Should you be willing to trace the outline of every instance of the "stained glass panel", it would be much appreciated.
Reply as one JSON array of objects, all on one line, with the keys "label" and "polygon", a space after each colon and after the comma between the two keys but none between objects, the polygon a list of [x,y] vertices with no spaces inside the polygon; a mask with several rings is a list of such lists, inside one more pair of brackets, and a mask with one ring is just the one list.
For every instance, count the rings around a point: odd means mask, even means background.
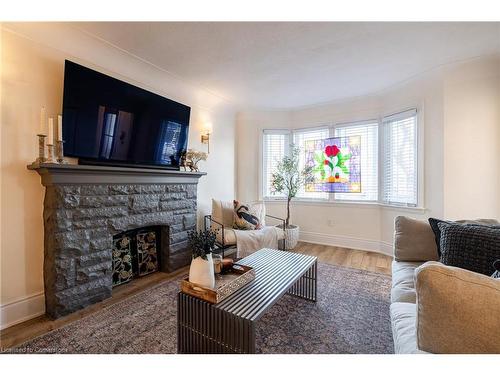
[{"label": "stained glass panel", "polygon": [[311,167],[313,171],[313,181],[306,184],[305,191],[316,192],[341,193],[361,193],[361,136],[349,136],[347,137],[339,137],[307,141],[305,145],[305,151],[306,165]]}]

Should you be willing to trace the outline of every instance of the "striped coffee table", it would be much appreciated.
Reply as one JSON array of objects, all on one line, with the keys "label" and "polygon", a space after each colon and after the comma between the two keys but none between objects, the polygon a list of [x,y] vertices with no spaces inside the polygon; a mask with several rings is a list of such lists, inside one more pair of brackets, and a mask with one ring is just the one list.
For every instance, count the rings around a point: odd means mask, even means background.
[{"label": "striped coffee table", "polygon": [[258,251],[241,260],[237,263],[253,267],[256,273],[256,279],[223,301],[217,304],[212,304],[179,291],[178,297],[177,316],[177,353],[255,353],[255,325],[263,314],[269,309],[286,293],[315,302],[317,297],[317,258],[313,256],[266,248]]}]

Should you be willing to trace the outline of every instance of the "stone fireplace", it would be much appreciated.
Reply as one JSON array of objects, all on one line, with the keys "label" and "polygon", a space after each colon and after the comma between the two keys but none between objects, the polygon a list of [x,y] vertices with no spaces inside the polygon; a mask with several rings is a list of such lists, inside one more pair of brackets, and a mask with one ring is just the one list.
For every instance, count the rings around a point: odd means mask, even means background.
[{"label": "stone fireplace", "polygon": [[112,259],[113,237],[127,231],[148,227],[161,228],[161,242],[158,250],[159,270],[163,272],[171,272],[190,263],[190,252],[187,245],[187,232],[196,228],[197,182],[204,173],[185,172],[151,169],[72,165],[45,164],[36,169],[42,178],[42,183],[46,188],[44,207],[44,280],[46,313],[54,319],[111,297],[113,284],[113,263]]}]

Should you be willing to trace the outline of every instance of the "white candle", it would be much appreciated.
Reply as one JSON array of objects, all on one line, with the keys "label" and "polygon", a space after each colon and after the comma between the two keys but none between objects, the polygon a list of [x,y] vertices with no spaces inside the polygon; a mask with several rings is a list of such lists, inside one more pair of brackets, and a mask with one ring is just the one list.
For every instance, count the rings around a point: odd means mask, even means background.
[{"label": "white candle", "polygon": [[54,134],[53,119],[54,118],[50,117],[48,123],[48,143],[49,145],[53,145],[54,143]]},{"label": "white candle", "polygon": [[46,134],[46,112],[45,107],[43,107],[41,108],[40,117],[40,125],[39,134],[47,135]]},{"label": "white candle", "polygon": [[62,115],[58,115],[58,126],[57,139],[58,141],[62,141]]}]

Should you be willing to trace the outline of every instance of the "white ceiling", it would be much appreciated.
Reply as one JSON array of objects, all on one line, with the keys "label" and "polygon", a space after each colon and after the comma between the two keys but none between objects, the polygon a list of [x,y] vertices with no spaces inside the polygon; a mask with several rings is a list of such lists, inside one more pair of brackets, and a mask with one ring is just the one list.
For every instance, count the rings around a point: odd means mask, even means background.
[{"label": "white ceiling", "polygon": [[255,23],[174,23],[170,22],[150,23],[107,23],[80,23],[78,27],[123,49],[191,83],[202,87],[233,102],[242,108],[290,108],[306,106],[340,99],[374,93],[441,65],[478,56],[500,52],[500,23]]}]

